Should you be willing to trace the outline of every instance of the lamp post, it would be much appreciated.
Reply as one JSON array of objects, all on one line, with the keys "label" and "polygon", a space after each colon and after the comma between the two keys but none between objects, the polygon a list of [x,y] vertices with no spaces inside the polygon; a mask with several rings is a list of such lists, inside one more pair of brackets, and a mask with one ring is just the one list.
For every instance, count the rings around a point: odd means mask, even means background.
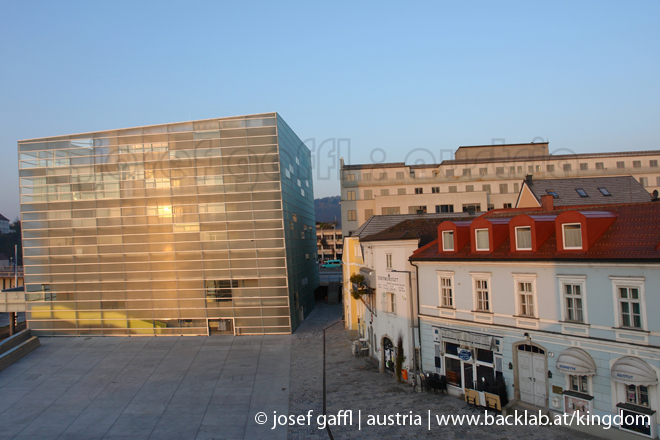
[{"label": "lamp post", "polygon": [[412,276],[412,271],[391,270],[390,272],[400,273],[404,273],[408,274],[409,288],[409,299],[410,309],[411,345],[412,349],[413,369],[413,378],[415,378],[417,373],[417,363],[415,346],[414,339],[414,316],[413,299]]}]

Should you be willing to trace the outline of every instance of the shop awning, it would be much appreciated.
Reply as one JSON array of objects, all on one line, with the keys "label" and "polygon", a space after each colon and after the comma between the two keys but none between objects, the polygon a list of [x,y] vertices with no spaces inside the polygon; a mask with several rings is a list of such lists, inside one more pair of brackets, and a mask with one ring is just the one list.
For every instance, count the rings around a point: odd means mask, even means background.
[{"label": "shop awning", "polygon": [[558,357],[556,361],[556,369],[565,374],[570,374],[584,376],[596,375],[596,366],[594,361],[590,355],[581,348],[571,347],[563,351]]},{"label": "shop awning", "polygon": [[658,384],[658,379],[655,370],[647,363],[643,360],[635,357],[626,356],[617,360],[611,368],[611,378],[616,382],[627,384],[648,386]]}]

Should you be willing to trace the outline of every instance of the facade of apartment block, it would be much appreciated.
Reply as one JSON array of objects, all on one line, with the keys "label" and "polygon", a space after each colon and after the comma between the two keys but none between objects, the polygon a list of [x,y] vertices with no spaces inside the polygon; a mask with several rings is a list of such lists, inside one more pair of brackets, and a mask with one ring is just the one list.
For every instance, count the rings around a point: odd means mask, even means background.
[{"label": "facade of apartment block", "polygon": [[348,236],[373,215],[408,214],[441,212],[485,211],[489,209],[514,207],[523,181],[528,174],[538,179],[633,175],[649,192],[660,188],[660,151],[640,151],[609,153],[577,154],[548,154],[549,143],[533,143],[489,146],[459,147],[453,160],[446,160],[439,164],[409,165],[402,163],[388,163],[349,165],[341,162],[341,200],[342,232]]},{"label": "facade of apartment block", "polygon": [[336,259],[341,261],[343,253],[343,239],[342,230],[335,227],[328,228],[324,228],[317,224],[316,227],[317,249],[318,257],[321,261]]}]

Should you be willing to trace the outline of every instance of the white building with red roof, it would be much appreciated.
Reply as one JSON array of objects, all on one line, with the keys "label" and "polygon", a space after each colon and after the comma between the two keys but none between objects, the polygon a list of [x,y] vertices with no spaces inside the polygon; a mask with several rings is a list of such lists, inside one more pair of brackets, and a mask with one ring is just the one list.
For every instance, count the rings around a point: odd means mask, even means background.
[{"label": "white building with red roof", "polygon": [[[437,239],[415,251],[409,261],[417,268],[422,370],[446,377],[450,393],[474,396],[477,404],[495,406],[509,400],[509,406],[537,407],[552,414],[589,414],[601,417],[618,415],[633,416],[623,420],[619,428],[656,438],[660,406],[660,322],[654,319],[660,312],[660,202],[554,207],[552,195],[542,197],[541,208],[493,210],[472,219],[442,222],[437,228]],[[649,423],[640,423],[636,416],[648,416]]]}]

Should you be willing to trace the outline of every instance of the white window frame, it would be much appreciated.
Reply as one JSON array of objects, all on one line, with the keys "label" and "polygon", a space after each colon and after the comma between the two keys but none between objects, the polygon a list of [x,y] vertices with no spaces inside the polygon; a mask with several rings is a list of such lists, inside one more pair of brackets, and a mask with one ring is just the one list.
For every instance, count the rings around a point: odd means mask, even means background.
[{"label": "white window frame", "polygon": [[347,221],[357,221],[357,211],[355,210],[347,210]]},{"label": "white window frame", "polygon": [[[439,307],[445,308],[449,308],[456,309],[455,300],[455,292],[454,271],[436,271],[438,279],[439,305]],[[445,289],[449,289],[450,295],[449,294],[451,305],[446,305],[444,301],[444,297]],[[443,286],[443,280],[449,280],[450,286]]]},{"label": "white window frame", "polygon": [[392,255],[391,253],[387,253],[385,254],[386,260],[386,269],[390,270],[393,268],[392,261]]},{"label": "white window frame", "polygon": [[[488,228],[481,228],[479,229],[475,229],[475,238],[474,236],[475,242],[475,247],[476,251],[489,251],[490,249],[490,239],[489,235],[490,233]],[[481,231],[485,231],[488,235],[488,243],[489,243],[487,248],[479,248],[478,233]]]},{"label": "white window frame", "polygon": [[[623,330],[642,331],[648,331],[648,324],[646,312],[645,285],[645,277],[623,277],[611,276],[609,277],[612,281],[615,309],[615,327]],[[619,297],[619,288],[637,288],[639,291],[639,299],[635,301],[640,302],[640,311],[641,327],[623,327],[622,322],[622,316],[621,301]]]},{"label": "white window frame", "polygon": [[[531,226],[520,226],[514,228],[516,246],[516,250],[532,250],[532,239]],[[523,248],[519,246],[518,241],[518,230],[521,229],[529,229],[530,235],[530,247],[528,248]]]},{"label": "white window frame", "polygon": [[[636,385],[629,384],[625,384],[624,388],[625,398],[626,403],[630,403],[642,407],[651,408],[651,399],[652,399],[651,395],[650,386]],[[628,398],[628,387],[633,386],[635,387],[635,401],[631,402]],[[647,403],[645,404],[641,403],[641,387],[646,388],[646,399]]]},{"label": "white window frame", "polygon": [[386,292],[385,303],[385,312],[392,315],[396,315],[396,294],[392,292]]},{"label": "white window frame", "polygon": [[[567,276],[558,275],[558,279],[561,302],[561,319],[563,322],[579,324],[589,324],[588,315],[587,300],[586,279],[586,275],[582,276],[571,275]],[[565,289],[567,285],[579,285],[581,293],[580,297],[582,302],[582,313],[583,321],[568,320],[567,297]]]},{"label": "white window frame", "polygon": [[[565,377],[565,385],[564,389],[576,392],[587,395],[593,396],[593,376],[576,375],[572,375],[566,374]],[[573,377],[577,378],[578,384],[579,391],[573,390],[571,381]],[[583,391],[580,385],[581,379],[579,378],[586,377],[586,381],[587,391]]]},{"label": "white window frame", "polygon": [[348,190],[347,193],[347,200],[350,201],[355,201],[356,199],[356,191],[354,190]]},{"label": "white window frame", "polygon": [[[454,232],[453,230],[449,230],[445,231],[442,231],[442,247],[443,251],[455,251],[455,247],[456,245],[455,241]],[[452,235],[452,239],[453,245],[450,249],[447,248],[445,244],[445,234],[450,234]]]},{"label": "white window frame", "polygon": [[[473,299],[474,311],[481,313],[493,313],[492,306],[493,305],[492,286],[491,280],[492,276],[491,273],[471,273],[472,281]],[[486,281],[487,285],[488,299],[487,298],[488,308],[486,309],[479,309],[479,302],[477,284],[478,281]]]},{"label": "white window frame", "polygon": [[[539,311],[536,278],[537,280],[537,274],[512,274],[514,281],[514,290],[515,298],[516,316],[528,318],[539,318]],[[522,300],[521,295],[518,289],[519,287],[518,283],[530,283],[532,290],[531,294],[532,302],[533,314],[522,314]]]},{"label": "white window frame", "polygon": [[[579,250],[583,249],[584,245],[584,243],[582,237],[582,224],[580,223],[564,223],[560,226],[562,226],[562,239],[563,249],[568,250]],[[566,226],[574,226],[579,224],[580,228],[580,243],[581,243],[579,247],[570,247],[566,246],[566,242],[565,229]]]}]

